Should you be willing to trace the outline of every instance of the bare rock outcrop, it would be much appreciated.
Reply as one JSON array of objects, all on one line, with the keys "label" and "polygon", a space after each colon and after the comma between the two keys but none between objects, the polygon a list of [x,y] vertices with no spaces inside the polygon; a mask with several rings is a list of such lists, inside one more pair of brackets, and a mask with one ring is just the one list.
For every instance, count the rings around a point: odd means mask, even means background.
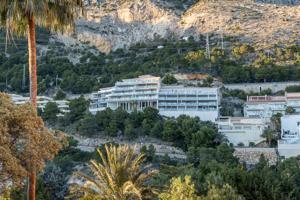
[{"label": "bare rock outcrop", "polygon": [[[166,0],[86,0],[86,18],[79,19],[76,23],[76,38],[81,41],[97,47],[101,51],[106,53],[119,48],[127,48],[136,43],[151,41],[159,37],[163,38],[191,36],[197,39],[200,34],[213,33],[218,33],[222,32],[226,35],[236,36],[244,41],[252,42],[257,46],[265,46],[280,43],[290,44],[300,40],[300,5],[293,5],[297,3],[287,5],[274,1],[273,3],[257,2],[246,0],[241,1],[229,0],[200,1],[192,6],[184,10],[172,9],[172,1]],[[297,2],[298,0],[292,1]]]},{"label": "bare rock outcrop", "polygon": [[77,38],[81,41],[86,42],[90,42],[90,44],[95,46],[103,52],[107,52],[121,48],[126,48],[137,42],[145,42],[148,40],[152,40],[156,37],[168,37],[169,34],[175,32],[176,24],[179,19],[179,17],[159,7],[149,0],[134,0],[121,3],[120,1],[108,2],[105,4],[101,4],[99,7],[94,5],[87,7],[87,15],[86,19],[77,20]]},{"label": "bare rock outcrop", "polygon": [[300,6],[291,6],[274,4],[256,3],[252,1],[214,1],[212,2],[199,2],[186,12],[181,18],[180,27],[185,30],[188,29],[193,29],[194,34],[209,33],[217,33],[221,31],[226,35],[231,35],[239,37],[245,40],[252,41],[258,46],[271,45],[277,43],[292,43],[300,39]]}]

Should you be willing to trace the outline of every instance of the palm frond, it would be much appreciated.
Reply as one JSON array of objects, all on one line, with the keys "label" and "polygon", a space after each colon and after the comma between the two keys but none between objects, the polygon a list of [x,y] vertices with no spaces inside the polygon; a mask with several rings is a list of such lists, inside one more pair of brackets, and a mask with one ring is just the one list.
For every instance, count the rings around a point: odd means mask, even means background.
[{"label": "palm frond", "polygon": [[110,145],[105,145],[105,154],[98,149],[98,153],[102,161],[99,163],[94,160],[92,160],[89,166],[94,176],[95,177],[91,177],[80,173],[77,174],[88,182],[82,187],[90,187],[106,200],[120,200],[143,199],[143,195],[146,190],[148,194],[153,194],[153,192],[148,192],[153,189],[148,185],[147,187],[147,182],[157,171],[148,169],[150,167],[144,168],[143,163],[146,157],[142,154],[137,154],[135,149],[131,148],[127,145],[117,147]]},{"label": "palm frond", "polygon": [[82,0],[55,0],[57,1],[49,0],[0,0],[0,25],[4,27],[9,30],[9,33],[14,33],[18,35],[26,35],[27,27],[27,19],[34,16],[36,25],[43,27],[48,28],[53,31],[60,32],[70,32],[74,31],[74,20],[79,17],[83,15],[83,4]]}]

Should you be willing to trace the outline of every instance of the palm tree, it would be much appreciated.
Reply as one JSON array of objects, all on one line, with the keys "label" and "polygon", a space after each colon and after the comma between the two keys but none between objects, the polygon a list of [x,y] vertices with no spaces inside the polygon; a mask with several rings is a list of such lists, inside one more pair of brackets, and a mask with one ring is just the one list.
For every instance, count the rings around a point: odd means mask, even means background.
[{"label": "palm tree", "polygon": [[85,186],[80,186],[81,191],[85,192],[85,197],[89,197],[94,196],[94,199],[107,200],[138,200],[150,198],[154,191],[152,187],[146,185],[146,183],[156,172],[155,170],[151,170],[147,167],[142,165],[145,160],[144,154],[136,154],[135,148],[131,148],[127,145],[121,146],[105,145],[105,155],[98,148],[98,153],[102,162],[99,162],[93,160],[89,166],[94,176],[95,177],[91,177],[82,173],[78,173],[79,176],[86,180]]},{"label": "palm tree", "polygon": [[[36,38],[35,27],[36,25],[47,28],[53,31],[65,32],[66,31],[72,31],[73,29],[74,20],[82,10],[83,6],[82,0],[61,0],[57,1],[49,0],[0,0],[0,25],[6,28],[6,32],[10,38],[15,34],[19,36],[27,36],[28,42],[28,58],[30,82],[30,98],[32,103],[36,108],[37,94],[37,72],[36,49]],[[29,200],[35,200],[36,173],[33,165],[32,167],[32,171],[29,176]]]},{"label": "palm tree", "polygon": [[268,128],[267,129],[266,128],[261,136],[266,139],[267,142],[270,147],[272,142],[273,141],[277,139],[277,137],[276,132],[272,129]]},{"label": "palm tree", "polygon": [[278,134],[279,138],[280,137],[281,125],[281,119],[282,115],[281,113],[278,113],[274,114],[271,118],[271,120],[273,127]]}]

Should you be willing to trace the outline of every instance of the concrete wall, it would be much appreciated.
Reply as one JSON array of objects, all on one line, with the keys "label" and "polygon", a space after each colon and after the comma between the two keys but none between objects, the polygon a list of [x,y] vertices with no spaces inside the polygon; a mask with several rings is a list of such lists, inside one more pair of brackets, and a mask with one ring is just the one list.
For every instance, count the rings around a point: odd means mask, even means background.
[{"label": "concrete wall", "polygon": [[289,82],[279,82],[261,83],[248,83],[230,84],[224,84],[224,88],[231,90],[233,90],[237,89],[242,90],[246,92],[259,92],[262,90],[271,89],[273,93],[274,92],[277,92],[285,89],[287,86],[300,85],[300,81],[293,81]]},{"label": "concrete wall", "polygon": [[283,144],[279,142],[278,145],[278,152],[280,156],[284,156],[286,158],[292,157],[296,157],[296,156],[300,155],[300,144]]},{"label": "concrete wall", "polygon": [[256,144],[262,141],[264,139],[261,137],[262,131],[258,130],[252,130],[248,131],[244,131],[228,132],[230,131],[224,132],[221,131],[219,132],[226,136],[229,142],[236,146],[240,143],[242,143],[246,146],[248,146],[250,142],[254,142]]}]

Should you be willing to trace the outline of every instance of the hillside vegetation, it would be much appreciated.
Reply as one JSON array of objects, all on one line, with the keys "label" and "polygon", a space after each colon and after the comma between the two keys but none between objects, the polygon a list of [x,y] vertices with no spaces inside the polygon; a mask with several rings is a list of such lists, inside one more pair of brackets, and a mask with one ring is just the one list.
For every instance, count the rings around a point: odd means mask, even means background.
[{"label": "hillside vegetation", "polygon": [[[112,86],[115,82],[121,79],[135,77],[144,74],[163,76],[167,73],[174,72],[185,72],[208,73],[226,83],[280,81],[300,80],[300,52],[299,48],[300,24],[300,7],[295,5],[256,3],[252,1],[204,1],[182,0],[173,1],[169,0],[115,0],[99,1],[91,0],[86,2],[87,12],[86,18],[77,21],[77,34],[73,37],[65,35],[54,35],[42,29],[38,29],[38,60],[39,90],[40,94],[46,93],[51,94],[56,86],[68,92],[79,94],[92,92],[102,87]],[[4,31],[0,35],[0,90],[15,92],[28,92],[27,47],[26,39],[16,37],[10,41],[6,52],[6,39]],[[209,38],[210,56],[206,54],[206,32]]]},{"label": "hillside vegetation", "polygon": [[[299,80],[300,76],[300,49],[299,45],[276,45],[269,49],[259,50],[249,44],[241,43],[234,37],[224,37],[224,49],[221,48],[220,40],[215,36],[211,36],[210,53],[210,57],[206,56],[205,45],[205,36],[196,42],[192,37],[188,41],[172,39],[167,40],[161,39],[157,39],[150,44],[140,43],[133,46],[126,50],[119,49],[107,55],[100,52],[94,47],[83,45],[78,45],[66,46],[64,44],[50,40],[46,43],[49,34],[41,32],[38,40],[40,44],[38,60],[39,92],[41,93],[50,92],[56,85],[65,91],[79,94],[95,91],[102,87],[112,86],[117,81],[121,79],[136,77],[143,74],[149,74],[163,76],[167,73],[172,72],[187,72],[208,73],[219,78],[226,83],[280,81]],[[27,57],[26,48],[17,48],[11,45],[8,54],[0,53],[0,89],[17,92],[24,92],[28,91],[28,84]],[[25,64],[25,86],[23,80],[23,71]],[[27,44],[21,40],[17,41],[24,46]]]}]

